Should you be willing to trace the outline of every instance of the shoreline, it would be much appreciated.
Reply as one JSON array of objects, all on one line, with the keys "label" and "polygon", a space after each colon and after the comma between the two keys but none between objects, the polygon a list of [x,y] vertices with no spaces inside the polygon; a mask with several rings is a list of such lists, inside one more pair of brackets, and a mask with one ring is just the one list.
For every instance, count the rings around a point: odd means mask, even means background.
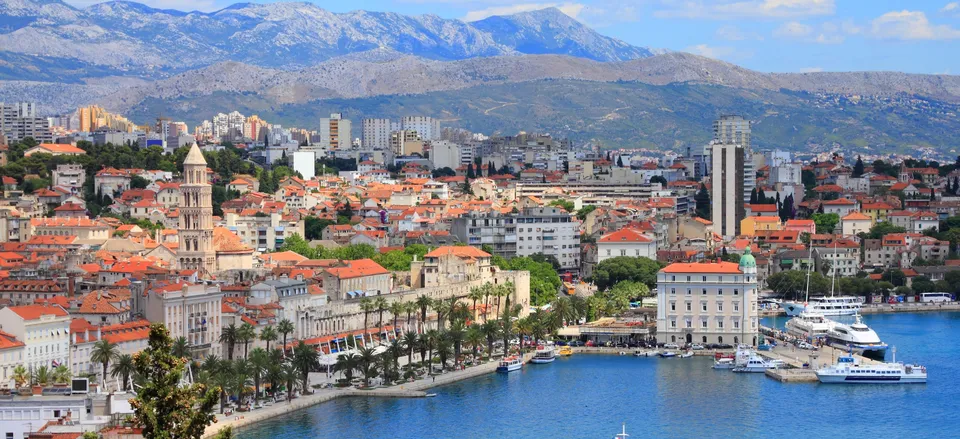
[{"label": "shoreline", "polygon": [[[461,370],[447,373],[434,377],[423,379],[410,383],[383,388],[377,388],[369,390],[361,390],[353,388],[338,388],[317,390],[312,394],[299,397],[289,402],[283,401],[264,408],[249,412],[237,412],[229,416],[223,416],[217,413],[215,422],[207,427],[202,437],[207,438],[213,437],[224,427],[232,427],[235,433],[251,426],[258,422],[288,414],[339,398],[352,397],[422,398],[427,396],[427,390],[447,385],[496,372],[499,361],[495,359],[488,362]],[[529,352],[523,356],[524,363],[528,363],[534,354]]]},{"label": "shoreline", "polygon": [[[859,312],[862,314],[887,314],[900,313],[923,312],[956,311],[960,311],[960,302],[950,302],[932,303],[912,302],[910,303],[884,304],[864,304]],[[773,317],[786,316],[786,311],[782,309],[776,310],[762,310],[759,317]]]}]

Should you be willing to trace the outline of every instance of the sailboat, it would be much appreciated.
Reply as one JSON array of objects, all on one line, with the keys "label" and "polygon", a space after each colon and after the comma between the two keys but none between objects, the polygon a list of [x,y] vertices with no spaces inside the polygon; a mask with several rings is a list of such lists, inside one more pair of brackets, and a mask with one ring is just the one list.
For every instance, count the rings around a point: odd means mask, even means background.
[{"label": "sailboat", "polygon": [[[786,301],[781,305],[786,312],[788,316],[794,317],[799,315],[804,312],[814,312],[826,316],[845,316],[858,314],[861,308],[862,304],[858,298],[851,296],[834,296],[833,285],[831,288],[831,295],[809,298],[809,272],[808,270],[807,292],[807,296],[804,302],[790,301]],[[833,270],[834,276],[834,285],[837,269],[835,266]],[[836,238],[834,241],[834,254],[836,251]],[[812,245],[810,245],[811,259],[812,257]]]},{"label": "sailboat", "polygon": [[625,431],[625,423],[623,423],[622,426],[622,432],[619,434],[615,435],[614,439],[625,439],[629,436]]},{"label": "sailboat", "polygon": [[[788,321],[785,326],[789,334],[799,337],[823,337],[836,324],[822,315],[824,314],[811,310],[801,312]],[[805,304],[809,300],[810,278],[812,271],[812,263],[807,269],[806,289]],[[835,275],[837,270],[834,270],[833,282],[831,286],[831,295],[835,284]],[[808,260],[812,261],[812,245],[810,245]]]}]

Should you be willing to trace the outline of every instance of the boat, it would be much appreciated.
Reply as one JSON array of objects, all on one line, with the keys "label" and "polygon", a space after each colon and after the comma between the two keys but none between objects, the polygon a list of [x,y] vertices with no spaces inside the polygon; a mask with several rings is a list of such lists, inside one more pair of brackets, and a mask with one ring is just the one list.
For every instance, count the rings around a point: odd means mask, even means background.
[{"label": "boat", "polygon": [[[843,316],[859,314],[862,304],[860,298],[852,296],[834,296],[837,270],[833,270],[833,274],[831,282],[831,291],[830,296],[825,296],[809,297],[809,280],[812,268],[811,265],[807,272],[807,279],[806,296],[804,302],[794,301],[785,301],[780,305],[786,312],[788,316],[796,317],[805,312],[818,313],[823,316]],[[812,259],[812,246],[810,246],[810,254],[808,257]],[[834,251],[836,251],[836,241],[834,241]]]},{"label": "boat", "polygon": [[429,393],[424,396],[426,397],[435,397],[438,395],[435,393]]},{"label": "boat", "polygon": [[675,357],[678,355],[674,352],[668,351],[663,352],[659,353],[659,356],[662,358],[670,358]]},{"label": "boat", "polygon": [[657,356],[659,355],[659,351],[654,350],[646,351],[638,350],[632,354],[636,357],[652,357]]},{"label": "boat", "polygon": [[831,384],[883,384],[906,383],[927,383],[927,372],[926,367],[914,364],[906,365],[895,361],[895,352],[893,362],[862,365],[855,356],[849,355],[839,358],[837,364],[825,367],[815,371],[820,383]]},{"label": "boat", "polygon": [[556,350],[552,347],[548,346],[543,348],[537,349],[531,362],[535,364],[544,364],[553,362],[556,358]]},{"label": "boat", "polygon": [[614,439],[625,439],[629,436],[625,431],[625,422],[622,426],[622,431],[621,433],[614,436]]},{"label": "boat", "polygon": [[772,362],[754,353],[752,353],[747,360],[745,364],[737,364],[732,370],[733,372],[742,373],[762,373],[769,369],[773,369],[779,367],[781,363]]},{"label": "boat", "polygon": [[851,351],[851,353],[862,355],[869,358],[882,361],[884,358],[888,345],[880,340],[879,336],[863,322],[859,314],[858,314],[854,323],[848,325],[841,323],[835,323],[834,327],[826,334],[827,344],[831,346],[839,349]]},{"label": "boat", "polygon": [[522,369],[523,364],[522,359],[517,356],[512,356],[503,359],[499,364],[496,370],[498,372],[506,373]]},{"label": "boat", "polygon": [[712,367],[714,369],[723,370],[727,370],[734,369],[736,366],[734,358],[728,357],[723,357],[715,359],[714,363]]},{"label": "boat", "polygon": [[571,356],[573,353],[572,348],[569,346],[563,346],[558,350],[557,355],[562,356]]},{"label": "boat", "polygon": [[829,331],[837,324],[833,321],[828,319],[821,313],[810,311],[805,311],[790,319],[785,325],[787,333],[796,337],[807,338],[811,337],[816,338],[825,337]]},{"label": "boat", "polygon": [[689,358],[693,356],[694,355],[692,351],[688,351],[684,353],[679,355],[678,354],[678,358]]}]

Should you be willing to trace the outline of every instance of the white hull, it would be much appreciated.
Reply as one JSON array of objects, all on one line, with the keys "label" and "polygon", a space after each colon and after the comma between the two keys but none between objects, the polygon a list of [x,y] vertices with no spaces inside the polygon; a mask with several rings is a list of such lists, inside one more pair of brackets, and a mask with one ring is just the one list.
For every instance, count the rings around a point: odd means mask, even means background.
[{"label": "white hull", "polygon": [[811,312],[827,316],[845,316],[854,315],[859,313],[862,305],[858,302],[834,303],[824,303],[812,301],[806,304],[799,302],[785,302],[780,305],[786,312],[788,316],[794,317],[798,316],[803,312]]},{"label": "white hull", "polygon": [[538,364],[544,364],[554,362],[556,358],[554,357],[542,358],[538,358],[534,357],[536,358],[530,359],[531,363]]},{"label": "white hull", "polygon": [[742,367],[737,367],[733,369],[733,372],[740,373],[764,373],[770,367],[751,367],[746,366]]},{"label": "white hull", "polygon": [[497,372],[510,372],[519,370],[522,368],[522,364],[518,363],[514,363],[516,364],[512,364],[505,366],[500,366],[497,368]]},{"label": "white hull", "polygon": [[821,383],[830,384],[895,384],[926,383],[926,376],[918,377],[903,376],[877,377],[865,376],[867,377],[855,377],[850,375],[836,374],[825,374],[817,373],[817,377]]}]

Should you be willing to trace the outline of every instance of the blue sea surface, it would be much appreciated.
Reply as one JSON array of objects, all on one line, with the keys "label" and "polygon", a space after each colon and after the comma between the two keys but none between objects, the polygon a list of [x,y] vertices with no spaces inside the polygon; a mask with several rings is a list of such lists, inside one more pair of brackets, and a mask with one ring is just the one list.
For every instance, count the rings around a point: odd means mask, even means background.
[{"label": "blue sea surface", "polygon": [[[897,360],[925,364],[931,377],[926,385],[854,385],[782,384],[759,374],[741,374],[712,370],[710,358],[668,359],[580,354],[545,365],[526,365],[520,373],[493,374],[434,389],[437,398],[414,399],[344,398],[312,407],[239,431],[239,438],[313,439],[368,438],[613,438],[624,422],[631,437],[707,438],[872,437],[911,438],[960,436],[960,426],[955,415],[960,403],[960,353],[956,338],[960,333],[960,313],[935,313],[870,315],[863,318],[890,346],[897,346]],[[786,319],[765,319],[765,324],[781,327]]]}]

